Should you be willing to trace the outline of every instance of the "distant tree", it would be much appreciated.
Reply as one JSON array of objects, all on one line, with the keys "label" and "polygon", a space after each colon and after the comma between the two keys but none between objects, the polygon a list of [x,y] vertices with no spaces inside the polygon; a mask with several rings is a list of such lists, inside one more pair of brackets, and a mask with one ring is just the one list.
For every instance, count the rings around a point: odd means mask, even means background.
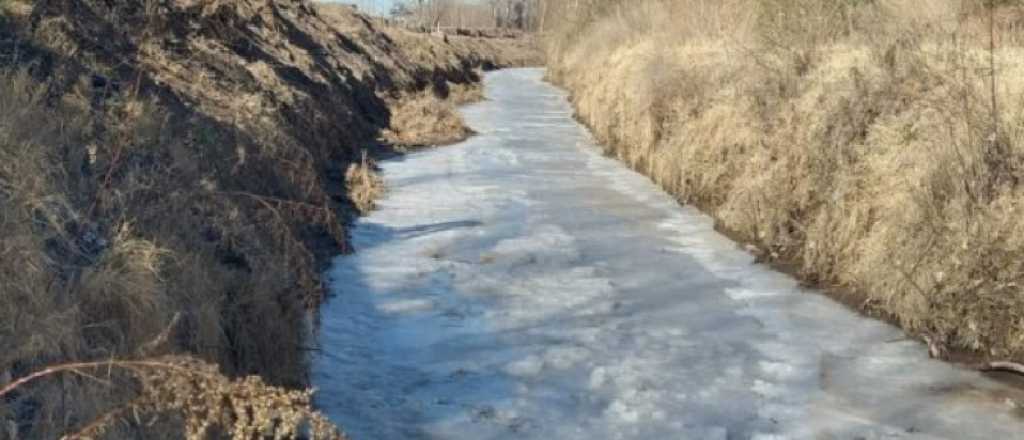
[{"label": "distant tree", "polygon": [[[549,2],[558,0],[398,0],[390,10],[391,17],[423,29],[437,29],[441,27],[474,28],[486,28],[490,27],[511,28],[526,30],[537,30],[543,28],[544,17],[550,14],[548,6]],[[564,2],[572,0],[560,0]]]},{"label": "distant tree", "polygon": [[394,19],[405,20],[411,18],[414,14],[414,10],[408,3],[403,1],[399,1],[394,3],[391,8],[389,12],[390,17]]},{"label": "distant tree", "polygon": [[454,8],[454,0],[430,0],[428,5],[426,18],[430,21],[428,23],[432,28],[436,29],[440,28],[442,21]]},{"label": "distant tree", "polygon": [[514,28],[524,30],[535,30],[542,26],[543,16],[547,10],[547,5],[550,0],[488,0],[486,4],[490,9],[493,17],[493,26],[503,28]]},{"label": "distant tree", "polygon": [[510,20],[514,27],[518,29],[525,29],[526,23],[526,4],[522,1],[517,1],[511,4],[510,13]]}]

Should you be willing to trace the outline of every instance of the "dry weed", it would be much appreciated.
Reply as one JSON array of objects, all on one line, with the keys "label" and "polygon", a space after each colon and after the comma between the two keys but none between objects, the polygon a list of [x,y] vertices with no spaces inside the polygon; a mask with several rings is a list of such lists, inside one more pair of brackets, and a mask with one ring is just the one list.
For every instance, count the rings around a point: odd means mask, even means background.
[{"label": "dry weed", "polygon": [[383,181],[377,174],[375,170],[376,166],[372,160],[368,158],[368,153],[364,150],[361,162],[357,164],[351,164],[346,173],[346,186],[348,190],[349,198],[361,214],[366,214],[374,209],[376,200],[383,194],[385,189]]},{"label": "dry weed", "polygon": [[223,432],[238,440],[272,437],[276,439],[306,437],[316,439],[340,439],[344,438],[325,417],[311,409],[311,391],[295,391],[269,386],[256,375],[234,380],[221,375],[216,366],[186,357],[165,357],[141,360],[115,360],[54,365],[0,386],[0,399],[37,381],[49,380],[56,375],[71,375],[106,382],[131,380],[136,383],[137,392],[122,405],[118,406],[61,438],[68,439],[89,439],[102,437],[128,417],[140,424],[154,424],[157,417],[170,415],[182,419],[184,428],[183,438],[199,440],[218,432]]}]

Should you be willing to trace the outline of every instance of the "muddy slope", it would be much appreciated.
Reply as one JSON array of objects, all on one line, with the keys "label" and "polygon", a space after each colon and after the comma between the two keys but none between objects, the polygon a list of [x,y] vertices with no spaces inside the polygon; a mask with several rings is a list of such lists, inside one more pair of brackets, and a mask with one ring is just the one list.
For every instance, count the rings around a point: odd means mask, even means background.
[{"label": "muddy slope", "polygon": [[[432,36],[378,28],[367,18],[342,10],[326,16],[305,0],[183,0],[165,1],[43,0],[0,4],[0,65],[4,83],[0,90],[0,152],[0,170],[0,322],[0,377],[18,377],[50,363],[188,352],[218,363],[227,374],[260,374],[276,385],[303,386],[307,377],[305,316],[322,299],[319,269],[326,257],[347,251],[345,221],[354,211],[346,184],[346,170],[369,152],[389,149],[378,141],[391,124],[392,107],[406,96],[430,94],[443,101],[451,90],[477,83],[480,69],[538,62],[535,53],[525,43]],[[87,422],[130,391],[93,386],[85,379],[42,384],[9,396],[0,408],[0,437],[51,438]],[[128,423],[130,433],[145,429]]]}]

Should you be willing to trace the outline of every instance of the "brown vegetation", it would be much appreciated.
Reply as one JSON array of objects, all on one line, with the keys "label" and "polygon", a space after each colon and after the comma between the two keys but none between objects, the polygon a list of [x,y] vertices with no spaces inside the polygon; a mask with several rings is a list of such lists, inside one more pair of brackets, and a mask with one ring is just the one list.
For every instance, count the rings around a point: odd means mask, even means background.
[{"label": "brown vegetation", "polygon": [[321,299],[320,267],[327,257],[346,250],[345,221],[378,190],[350,199],[346,176],[351,164],[360,164],[356,186],[376,181],[362,152],[387,149],[377,140],[391,124],[393,101],[428,90],[443,98],[453,84],[477,83],[479,69],[523,62],[502,58],[500,41],[446,43],[443,38],[379,30],[367,19],[350,13],[326,21],[312,4],[302,0],[217,0],[172,2],[71,0],[7,1],[0,5],[0,242],[0,387],[52,365],[104,365],[44,376],[0,395],[0,438],[54,438],[109,420],[107,437],[180,438],[183,407],[163,407],[157,419],[134,417],[106,419],[104,415],[133,405],[146,391],[146,377],[119,368],[120,363],[171,355],[230,390],[236,377],[258,376],[271,386],[306,387],[307,318]]},{"label": "brown vegetation", "polygon": [[184,426],[182,437],[191,440],[203,440],[218,432],[229,433],[232,439],[243,440],[257,438],[288,438],[309,437],[313,439],[340,440],[344,438],[323,415],[311,410],[311,391],[292,391],[267,385],[257,375],[235,380],[228,379],[220,373],[217,366],[186,357],[165,357],[145,360],[113,360],[53,365],[0,388],[0,398],[34,382],[62,374],[72,375],[99,381],[129,383],[137,390],[125,404],[111,409],[83,427],[62,437],[68,439],[94,439],[113,431],[128,414],[137,421],[146,418],[150,424],[157,424],[160,416],[178,419]]},{"label": "brown vegetation", "polygon": [[697,204],[743,240],[757,244],[770,259],[795,263],[802,279],[831,289],[856,292],[861,309],[886,317],[943,348],[971,351],[991,359],[1024,359],[1024,234],[1019,218],[1024,209],[1024,138],[1021,131],[1024,89],[1021,40],[1024,9],[1016,2],[886,0],[727,0],[553,1],[551,20],[559,20],[558,29],[548,37],[550,76],[570,90],[579,116],[607,146],[609,152],[651,178],[682,201]]},{"label": "brown vegetation", "polygon": [[361,162],[351,164],[346,172],[346,187],[349,189],[348,198],[362,214],[367,214],[375,208],[375,202],[384,193],[384,187],[383,180],[376,174],[374,161],[368,157],[368,154],[364,151]]},{"label": "brown vegetation", "polygon": [[447,99],[438,98],[433,92],[427,91],[398,99],[392,106],[393,111],[390,128],[385,132],[385,139],[394,144],[403,146],[432,145],[445,145],[458,142],[469,136],[472,132],[465,124],[456,107],[458,103],[456,99],[463,100],[474,100],[474,96],[468,96],[466,92],[459,92],[460,96]]}]

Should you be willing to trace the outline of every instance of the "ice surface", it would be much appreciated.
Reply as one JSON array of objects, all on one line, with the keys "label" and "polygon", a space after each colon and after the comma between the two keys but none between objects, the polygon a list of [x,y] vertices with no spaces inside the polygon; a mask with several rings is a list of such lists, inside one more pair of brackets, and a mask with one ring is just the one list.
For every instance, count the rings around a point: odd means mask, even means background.
[{"label": "ice surface", "polygon": [[331,272],[333,297],[323,310],[319,341],[323,350],[313,366],[318,404],[355,439],[944,439],[1024,439],[1024,424],[1008,397],[1017,393],[977,374],[928,359],[926,348],[885,324],[860,317],[817,293],[801,290],[792,278],[753,263],[753,258],[713,230],[711,219],[677,203],[644,178],[603,156],[584,128],[574,121],[564,93],[541,81],[542,70],[499,71],[486,77],[489,100],[464,109],[467,122],[481,134],[459,145],[409,155],[383,164],[389,191],[377,210],[359,222],[352,236],[358,253],[337,259]]}]

